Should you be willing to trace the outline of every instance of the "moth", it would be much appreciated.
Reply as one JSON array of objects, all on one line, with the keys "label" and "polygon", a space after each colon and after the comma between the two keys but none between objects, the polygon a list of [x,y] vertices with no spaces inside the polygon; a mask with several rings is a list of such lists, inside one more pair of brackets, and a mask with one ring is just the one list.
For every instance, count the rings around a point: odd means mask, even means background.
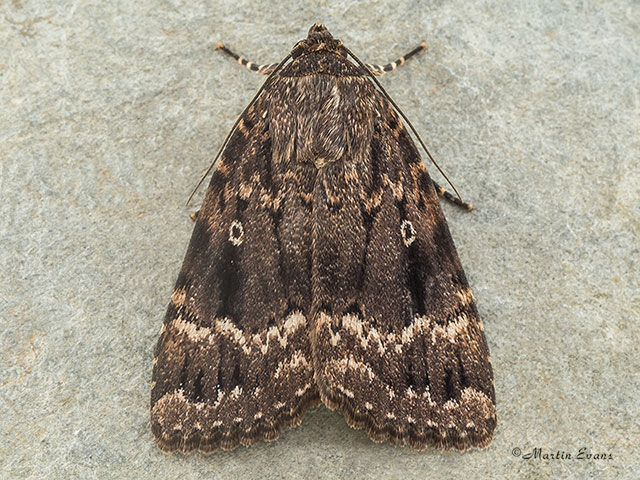
[{"label": "moth", "polygon": [[193,234],[168,307],[155,352],[151,397],[151,428],[162,451],[210,451],[276,439],[284,428],[300,424],[306,410],[321,403],[342,413],[350,427],[366,430],[371,440],[422,449],[429,446],[462,450],[489,445],[496,423],[493,374],[481,320],[439,203],[438,194],[466,206],[432,181],[398,109],[373,75],[390,71],[424,48],[424,44],[391,65],[366,65],[318,23],[281,63],[258,66],[219,46],[244,66],[270,76],[239,118],[219,151],[219,160],[195,220]]}]

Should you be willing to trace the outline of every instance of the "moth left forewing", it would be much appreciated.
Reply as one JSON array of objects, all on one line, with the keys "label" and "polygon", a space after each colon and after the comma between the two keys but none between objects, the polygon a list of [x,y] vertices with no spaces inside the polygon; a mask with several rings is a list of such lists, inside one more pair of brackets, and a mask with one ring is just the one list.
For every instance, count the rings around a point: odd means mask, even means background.
[{"label": "moth left forewing", "polygon": [[300,422],[305,410],[319,402],[313,378],[305,305],[308,287],[290,285],[286,276],[293,274],[307,279],[308,224],[306,217],[282,214],[281,207],[298,201],[300,188],[286,188],[276,165],[272,165],[272,146],[266,106],[260,102],[249,110],[232,136],[212,179],[196,221],[192,238],[172,295],[156,350],[152,382],[151,425],[159,446],[166,451],[199,449],[206,452],[220,448],[227,449],[277,437],[282,429]]},{"label": "moth left forewing", "polygon": [[[316,377],[323,402],[342,411],[351,426],[366,429],[371,439],[422,448],[428,445],[461,449],[488,446],[496,423],[492,372],[480,318],[429,176],[408,134],[395,114],[383,105],[379,108],[383,113],[377,122],[369,158],[362,164],[360,180],[363,197],[359,228],[365,228],[361,278],[355,278],[352,305],[320,312],[311,338],[316,361]],[[328,214],[324,222],[331,225],[332,218]],[[326,285],[328,297],[332,286]]]}]

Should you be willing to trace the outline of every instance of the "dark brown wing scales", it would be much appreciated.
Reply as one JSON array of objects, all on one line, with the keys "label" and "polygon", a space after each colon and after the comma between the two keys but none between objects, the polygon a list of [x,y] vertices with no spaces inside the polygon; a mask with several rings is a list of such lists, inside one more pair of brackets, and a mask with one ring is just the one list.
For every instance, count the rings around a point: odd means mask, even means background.
[{"label": "dark brown wing scales", "polygon": [[[335,251],[347,252],[350,261],[345,264],[342,257],[329,276],[314,275],[314,296],[334,300],[314,305],[318,313],[314,320],[312,342],[317,383],[324,403],[341,411],[351,426],[366,429],[371,438],[378,441],[386,439],[397,445],[409,444],[418,449],[430,446],[463,449],[488,446],[496,423],[493,378],[481,321],[431,181],[411,139],[394,112],[381,99],[375,110],[379,113],[370,140],[369,155],[360,159],[357,177],[350,179],[362,193],[362,202],[337,212],[330,211],[331,196],[319,190],[314,198],[314,223],[328,225],[324,231],[314,231],[314,260],[324,266]],[[332,191],[352,190],[344,175],[326,171]],[[351,283],[337,292],[335,279],[342,276]]]},{"label": "dark brown wing scales", "polygon": [[208,451],[277,438],[282,428],[299,423],[306,408],[321,402],[341,411],[351,426],[366,429],[371,439],[422,448],[428,445],[461,449],[488,445],[496,424],[492,369],[481,321],[431,181],[412,140],[384,96],[365,78],[363,69],[347,60],[347,50],[320,25],[313,26],[307,39],[294,46],[289,65],[281,62],[237,125],[211,181],[169,305],[156,350],[151,394],[151,427],[162,450]]},{"label": "dark brown wing scales", "polygon": [[309,303],[309,286],[289,284],[288,275],[310,278],[308,270],[309,228],[307,217],[284,212],[282,208],[300,203],[305,186],[296,184],[296,178],[286,178],[272,163],[273,148],[266,106],[261,101],[249,110],[233,135],[214,174],[197,219],[190,245],[172,295],[156,350],[152,382],[151,425],[159,446],[166,451],[199,449],[206,452],[219,448],[228,449],[262,439],[276,439],[282,428],[299,423],[305,410],[319,401],[313,377],[305,311]]}]

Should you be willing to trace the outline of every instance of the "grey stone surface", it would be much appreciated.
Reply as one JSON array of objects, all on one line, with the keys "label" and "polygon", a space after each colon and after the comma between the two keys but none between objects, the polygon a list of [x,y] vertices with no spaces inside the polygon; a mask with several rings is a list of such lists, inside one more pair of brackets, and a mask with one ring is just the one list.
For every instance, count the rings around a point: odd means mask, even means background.
[{"label": "grey stone surface", "polygon": [[[143,0],[110,2],[15,0],[0,3],[0,478],[452,478],[637,478],[640,437],[638,404],[640,156],[640,5],[637,1],[583,2],[555,1],[393,1],[283,2]],[[468,214],[446,204],[444,209],[483,316],[495,370],[499,426],[489,449],[467,453],[407,450],[370,442],[363,432],[349,429],[341,416],[322,407],[310,411],[300,427],[286,432],[278,441],[211,455],[166,455],[157,450],[149,430],[148,399],[153,351],[162,317],[192,229],[183,202],[236,118],[263,80],[212,49],[219,39],[260,63],[280,60],[314,22],[322,22],[366,61],[386,62],[426,38],[430,50],[382,81],[407,114],[475,211]],[[526,453],[535,447],[574,454],[581,448],[613,454],[609,460],[524,460],[511,455],[516,446]]]}]

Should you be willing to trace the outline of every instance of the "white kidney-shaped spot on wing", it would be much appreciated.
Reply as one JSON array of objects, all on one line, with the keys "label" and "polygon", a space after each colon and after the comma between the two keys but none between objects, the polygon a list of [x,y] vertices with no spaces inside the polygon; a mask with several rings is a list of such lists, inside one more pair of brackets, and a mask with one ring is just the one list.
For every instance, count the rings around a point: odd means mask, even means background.
[{"label": "white kidney-shaped spot on wing", "polygon": [[234,220],[231,224],[229,230],[229,240],[233,245],[238,246],[243,243],[244,230],[241,222]]},{"label": "white kidney-shaped spot on wing", "polygon": [[416,237],[416,232],[412,224],[409,220],[404,220],[402,223],[400,228],[403,241],[404,245],[408,247],[415,241]]}]

